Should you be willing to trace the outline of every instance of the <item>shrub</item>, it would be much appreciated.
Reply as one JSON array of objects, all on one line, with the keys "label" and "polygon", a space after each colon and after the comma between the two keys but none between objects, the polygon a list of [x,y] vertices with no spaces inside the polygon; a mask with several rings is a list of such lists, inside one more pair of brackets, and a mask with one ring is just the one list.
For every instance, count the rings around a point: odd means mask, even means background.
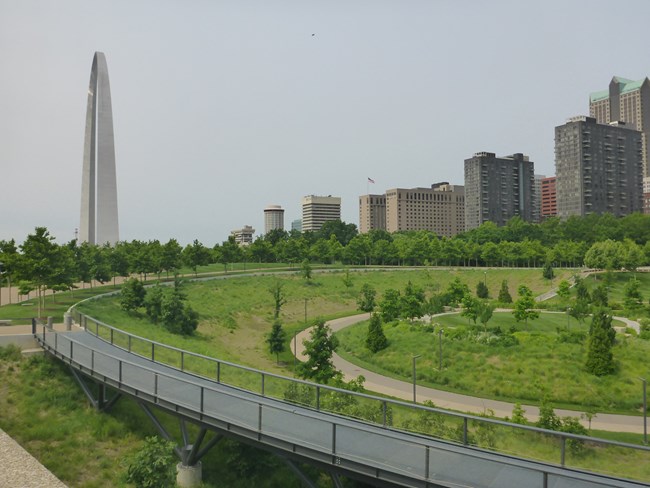
[{"label": "shrub", "polygon": [[127,469],[127,481],[134,484],[138,488],[159,488],[170,487],[174,485],[174,470],[176,462],[173,453],[174,443],[155,436],[146,438],[143,446],[131,459]]}]

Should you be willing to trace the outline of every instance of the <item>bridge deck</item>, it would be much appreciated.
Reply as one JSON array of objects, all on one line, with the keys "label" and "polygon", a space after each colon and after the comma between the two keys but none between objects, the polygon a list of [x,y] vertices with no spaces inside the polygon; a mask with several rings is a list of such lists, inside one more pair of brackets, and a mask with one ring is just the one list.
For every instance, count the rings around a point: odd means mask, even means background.
[{"label": "bridge deck", "polygon": [[577,488],[617,486],[629,488],[647,485],[578,472],[555,466],[523,460],[381,427],[299,406],[236,388],[185,372],[128,352],[86,332],[57,332],[41,328],[35,336],[45,348],[80,371],[123,392],[209,426],[215,430],[242,436],[269,447],[332,466],[341,471],[349,471],[385,483],[411,487],[458,486],[486,487]]}]

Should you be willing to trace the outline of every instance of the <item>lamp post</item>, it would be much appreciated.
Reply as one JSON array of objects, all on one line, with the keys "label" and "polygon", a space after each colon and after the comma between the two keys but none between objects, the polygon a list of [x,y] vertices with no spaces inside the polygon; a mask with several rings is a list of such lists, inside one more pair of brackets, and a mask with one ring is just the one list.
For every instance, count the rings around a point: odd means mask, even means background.
[{"label": "lamp post", "polygon": [[413,381],[413,403],[417,403],[416,400],[416,361],[421,355],[412,356]]},{"label": "lamp post", "polygon": [[570,328],[570,323],[569,325],[570,319],[570,314],[571,308],[567,306],[567,332]]},{"label": "lamp post", "polygon": [[0,307],[2,304],[2,287],[3,289],[2,282],[2,277],[4,273],[3,264],[5,263],[1,262],[0,263]]},{"label": "lamp post", "polygon": [[647,383],[645,378],[638,378],[642,381],[643,389],[643,425],[644,429],[643,440],[644,445],[647,445],[647,400],[646,389]]},{"label": "lamp post", "polygon": [[308,299],[306,297],[304,300],[304,318],[305,326],[307,323],[307,303]]},{"label": "lamp post", "polygon": [[487,277],[487,272],[485,269],[484,274],[484,285],[488,284],[486,283]]}]

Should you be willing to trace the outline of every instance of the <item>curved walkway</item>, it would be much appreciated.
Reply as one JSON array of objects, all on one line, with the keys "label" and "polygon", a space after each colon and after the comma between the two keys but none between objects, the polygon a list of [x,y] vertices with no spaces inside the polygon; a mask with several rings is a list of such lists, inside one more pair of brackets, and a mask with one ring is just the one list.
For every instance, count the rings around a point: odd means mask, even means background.
[{"label": "curved walkway", "polygon": [[[428,400],[434,402],[436,406],[441,408],[477,414],[484,413],[487,408],[493,410],[496,416],[502,418],[512,415],[513,403],[480,398],[426,387],[417,385],[416,390],[417,402]],[[366,380],[364,385],[367,390],[405,400],[413,400],[413,383],[392,378],[367,370],[344,359],[335,353],[333,359],[334,366],[342,372],[346,381],[353,379],[362,374]],[[591,429],[618,432],[643,433],[643,417],[612,414],[598,413],[592,420]],[[370,314],[365,313],[333,320],[327,323],[334,332],[368,319]],[[296,343],[299,344],[297,358],[302,361],[307,359],[303,345],[303,340],[308,339],[311,327],[297,334]],[[539,410],[537,406],[527,405],[522,405],[527,419],[534,422],[539,418]],[[582,412],[562,409],[555,409],[555,413],[559,416],[570,416],[579,418]],[[581,419],[582,423],[588,428],[588,423]],[[291,345],[292,351],[296,355],[292,341]]]}]

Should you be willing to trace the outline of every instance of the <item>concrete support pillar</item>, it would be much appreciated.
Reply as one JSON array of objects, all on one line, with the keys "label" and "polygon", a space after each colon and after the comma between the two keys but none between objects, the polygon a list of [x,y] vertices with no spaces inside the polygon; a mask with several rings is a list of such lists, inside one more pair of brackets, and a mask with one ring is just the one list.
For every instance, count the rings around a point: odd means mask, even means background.
[{"label": "concrete support pillar", "polygon": [[47,327],[51,329],[53,328],[53,318],[52,316],[48,316],[47,319]]},{"label": "concrete support pillar", "polygon": [[67,312],[65,313],[64,314],[64,321],[65,329],[66,331],[70,331],[73,323],[73,318],[71,314]]},{"label": "concrete support pillar", "polygon": [[202,468],[200,460],[193,466],[186,466],[181,463],[177,463],[177,483],[180,488],[192,488],[200,486],[202,481]]}]

